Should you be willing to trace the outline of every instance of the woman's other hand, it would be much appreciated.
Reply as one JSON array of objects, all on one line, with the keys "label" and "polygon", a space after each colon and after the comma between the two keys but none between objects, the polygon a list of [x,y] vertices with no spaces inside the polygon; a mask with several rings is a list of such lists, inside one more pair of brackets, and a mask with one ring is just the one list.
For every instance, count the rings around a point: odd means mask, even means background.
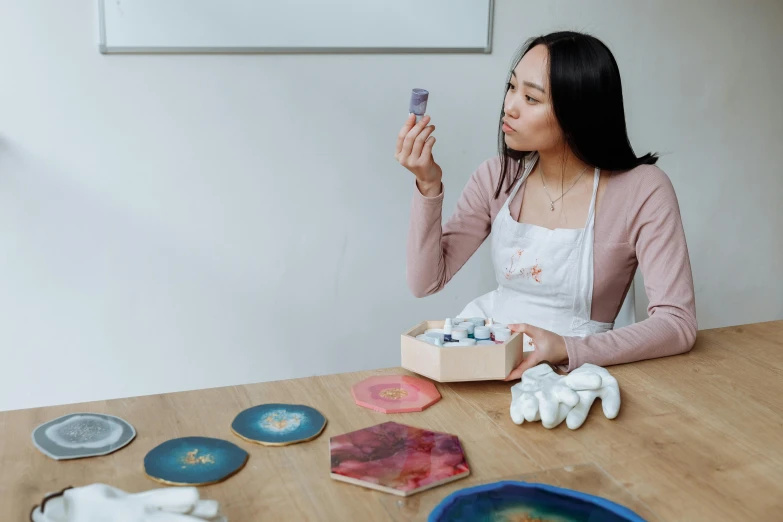
[{"label": "woman's other hand", "polygon": [[507,381],[519,379],[526,370],[543,362],[548,362],[555,365],[568,363],[568,355],[564,338],[556,333],[526,324],[509,324],[508,327],[512,332],[519,332],[525,334],[530,337],[535,347],[534,351],[528,352],[528,356],[513,370],[505,380]]}]

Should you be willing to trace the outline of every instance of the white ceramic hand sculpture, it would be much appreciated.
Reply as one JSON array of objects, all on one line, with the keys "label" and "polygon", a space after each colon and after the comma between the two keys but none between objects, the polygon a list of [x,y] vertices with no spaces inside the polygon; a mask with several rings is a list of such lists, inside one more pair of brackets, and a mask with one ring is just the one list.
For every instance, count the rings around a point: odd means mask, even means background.
[{"label": "white ceramic hand sculpture", "polygon": [[578,429],[584,422],[596,397],[601,399],[603,412],[606,418],[613,419],[617,417],[621,405],[619,386],[617,380],[604,368],[587,363],[572,372],[564,378],[567,386],[576,391],[579,397],[579,402],[568,414],[566,418],[567,426],[571,429]]},{"label": "white ceramic hand sculpture", "polygon": [[512,419],[516,424],[521,424],[526,420],[530,422],[541,420],[544,427],[552,428],[560,424],[571,410],[579,401],[579,397],[576,392],[564,385],[562,376],[555,373],[553,369],[546,364],[540,364],[525,371],[522,376],[521,382],[512,387],[512,401],[510,411]]},{"label": "white ceramic hand sculpture", "polygon": [[32,522],[174,522],[226,522],[225,518],[219,515],[219,506],[216,500],[200,500],[197,487],[172,487],[155,489],[140,493],[132,494],[104,484],[92,484],[82,487],[67,489],[60,494],[48,495],[41,506],[36,506],[31,515]]},{"label": "white ceramic hand sculpture", "polygon": [[541,364],[525,371],[520,382],[512,387],[512,399],[510,410],[512,421],[519,424],[541,420],[544,427],[549,429],[557,426],[565,420],[569,429],[577,429],[583,424],[595,399],[601,397],[604,415],[611,420],[619,413],[620,402],[619,387],[615,378],[605,369],[591,364],[586,364],[565,376],[558,375],[548,364]]}]

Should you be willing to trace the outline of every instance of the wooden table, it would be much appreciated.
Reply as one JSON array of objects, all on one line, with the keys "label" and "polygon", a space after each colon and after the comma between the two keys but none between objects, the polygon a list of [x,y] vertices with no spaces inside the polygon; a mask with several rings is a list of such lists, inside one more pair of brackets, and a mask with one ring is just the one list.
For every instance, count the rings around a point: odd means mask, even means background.
[{"label": "wooden table", "polygon": [[[509,418],[510,384],[499,382],[437,384],[444,399],[422,413],[386,415],[354,405],[349,386],[370,375],[404,372],[399,369],[333,375],[259,384],[0,413],[0,521],[25,521],[30,509],[47,492],[100,481],[133,492],[160,486],[143,475],[142,458],[151,448],[170,438],[194,434],[229,439],[250,452],[249,462],[239,474],[220,484],[201,488],[202,497],[218,499],[230,521],[283,520],[422,520],[443,497],[459,488],[506,478],[531,478],[603,495],[626,505],[651,520],[783,520],[783,321],[701,331],[696,346],[689,354],[610,368],[620,384],[623,403],[619,417],[607,421],[597,404],[581,429],[572,432],[564,424],[550,431],[536,423],[517,426]],[[459,435],[472,470],[471,477],[405,499],[332,480],[329,476],[328,437],[391,420]],[[31,429],[44,422],[75,410],[117,414],[132,423],[138,431],[137,439],[124,449],[105,457],[56,462],[38,452],[30,442]],[[238,411],[261,402],[308,403],[323,412],[329,422],[324,434],[312,442],[279,448],[268,448],[244,442],[231,434],[229,426]]]}]

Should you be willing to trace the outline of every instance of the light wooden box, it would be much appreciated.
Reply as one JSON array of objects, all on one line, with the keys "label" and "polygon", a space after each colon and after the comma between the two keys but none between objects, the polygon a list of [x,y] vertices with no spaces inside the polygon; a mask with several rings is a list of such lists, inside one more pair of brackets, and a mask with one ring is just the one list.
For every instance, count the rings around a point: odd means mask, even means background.
[{"label": "light wooden box", "polygon": [[513,333],[510,339],[504,344],[464,346],[445,346],[441,347],[416,339],[417,335],[423,334],[428,329],[444,327],[445,321],[424,321],[401,335],[401,366],[406,369],[439,382],[477,381],[484,380],[501,380],[506,378],[516,366],[522,362],[524,356],[523,341],[523,333]]}]

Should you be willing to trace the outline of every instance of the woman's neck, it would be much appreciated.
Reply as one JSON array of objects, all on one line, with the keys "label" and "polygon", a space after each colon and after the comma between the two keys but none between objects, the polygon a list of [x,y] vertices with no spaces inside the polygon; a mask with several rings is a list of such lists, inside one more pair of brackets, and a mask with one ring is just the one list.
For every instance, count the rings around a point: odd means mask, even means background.
[{"label": "woman's neck", "polygon": [[547,185],[553,187],[569,187],[586,169],[588,165],[576,157],[568,147],[565,151],[560,147],[552,150],[539,151],[538,167]]}]

